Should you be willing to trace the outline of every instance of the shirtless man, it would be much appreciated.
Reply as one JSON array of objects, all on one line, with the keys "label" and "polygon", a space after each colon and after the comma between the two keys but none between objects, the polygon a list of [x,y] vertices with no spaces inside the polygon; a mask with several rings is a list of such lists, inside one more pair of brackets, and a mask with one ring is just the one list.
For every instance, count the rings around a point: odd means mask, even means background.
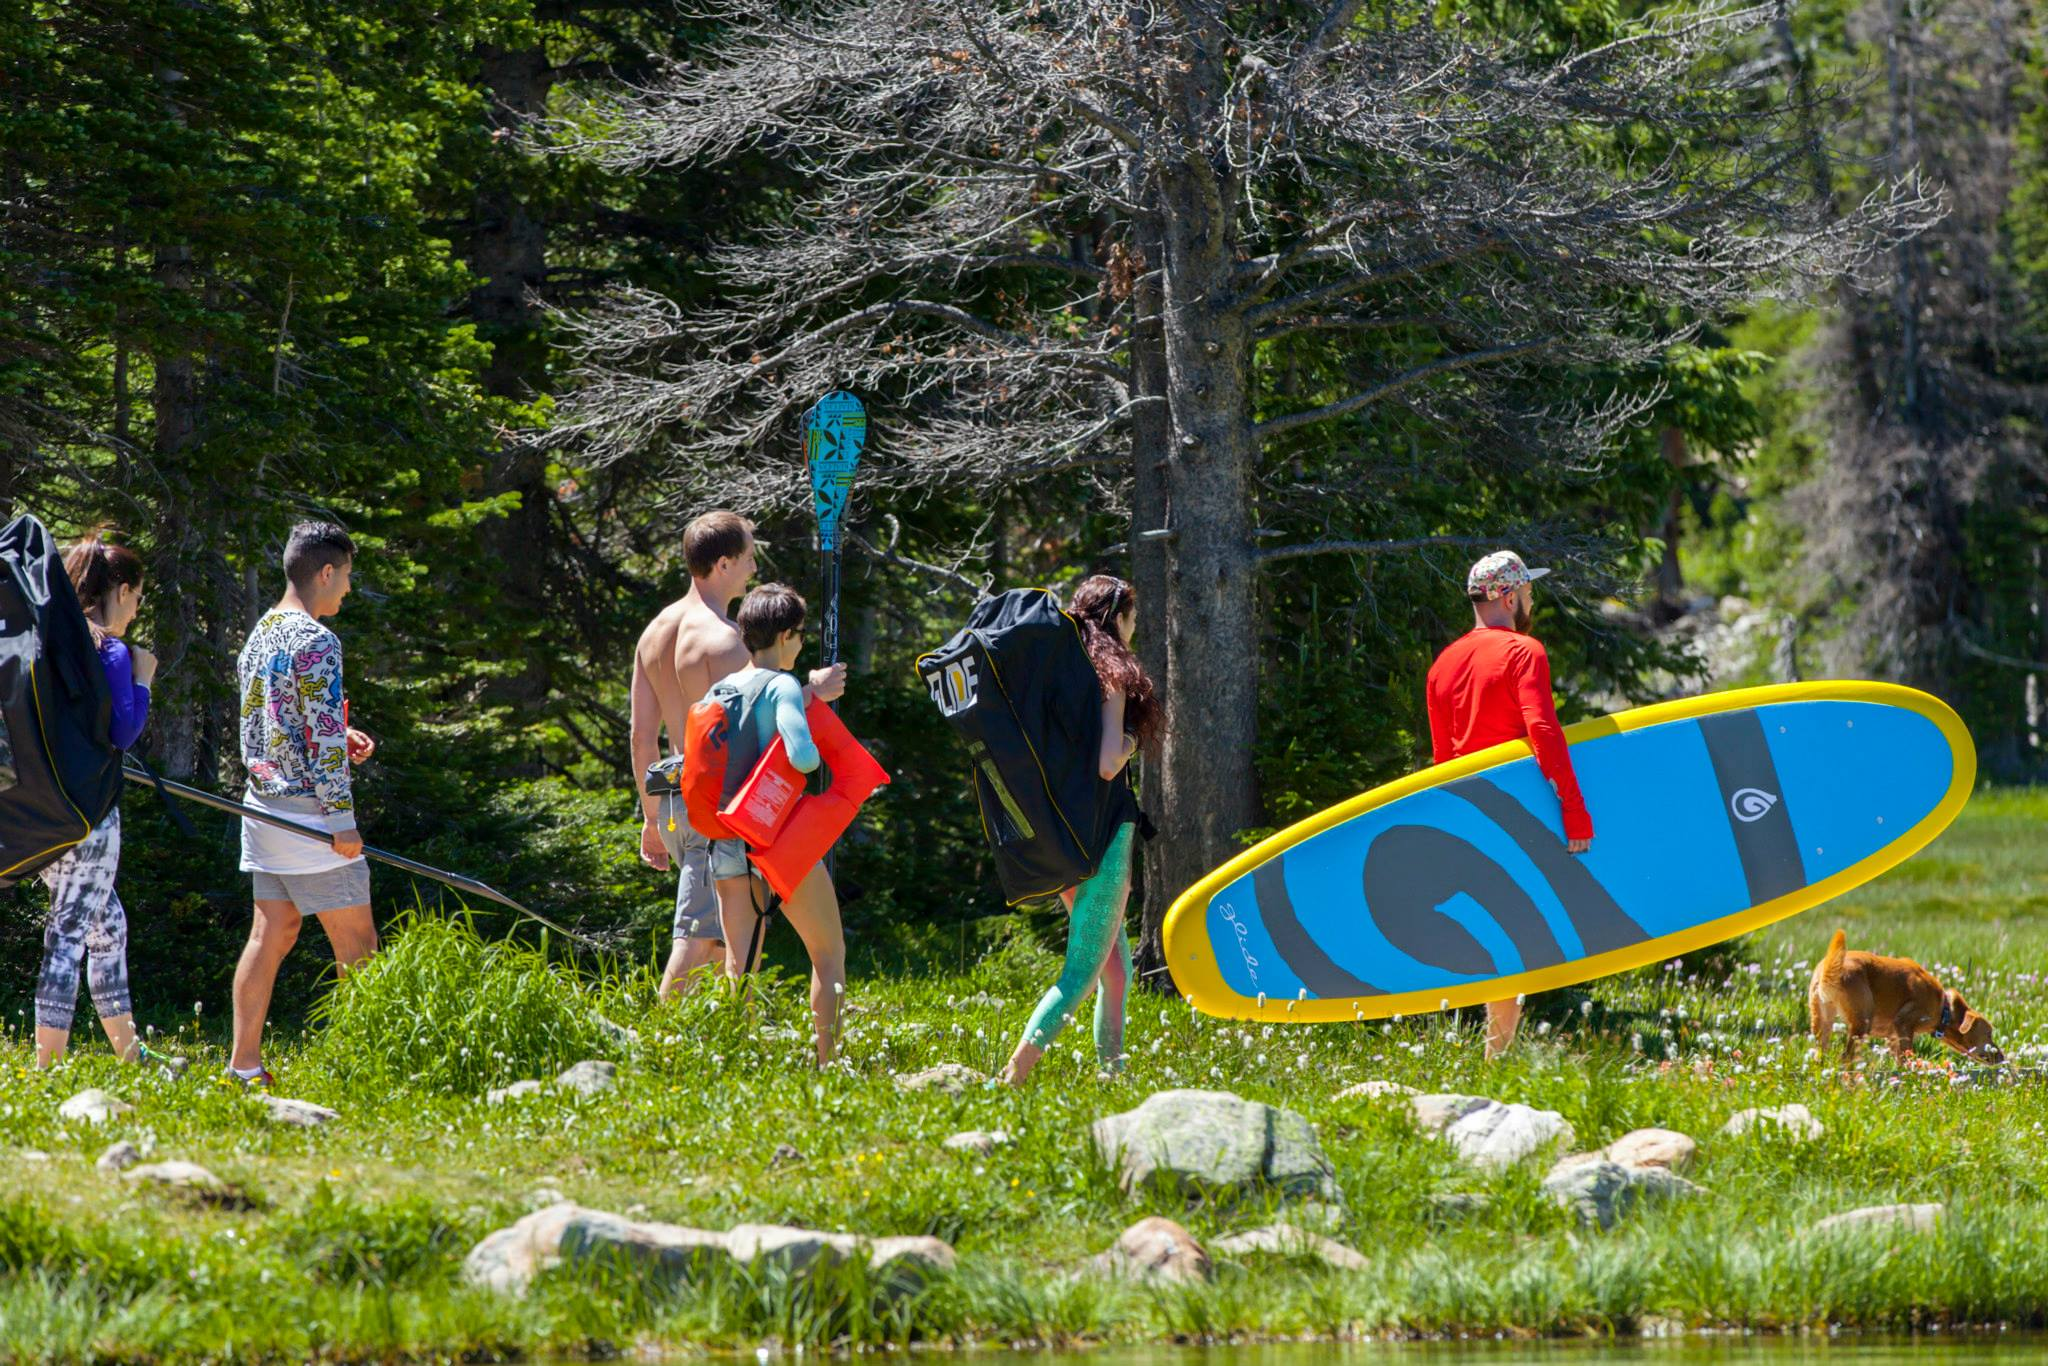
[{"label": "shirtless man", "polygon": [[[689,710],[722,678],[750,665],[752,657],[727,609],[757,571],[751,523],[729,510],[715,510],[693,520],[684,532],[684,555],[692,581],[688,591],[649,622],[636,647],[631,686],[630,764],[643,809],[641,859],[659,871],[675,863],[679,871],[673,946],[659,986],[663,997],[686,991],[695,970],[720,958],[723,940],[715,878],[745,875],[744,845],[738,841],[711,842],[698,835],[677,812],[664,813],[662,799],[645,794],[642,774],[661,757],[660,735],[665,728],[671,751],[679,751]],[[807,692],[831,702],[844,690],[844,663],[811,672]]]}]

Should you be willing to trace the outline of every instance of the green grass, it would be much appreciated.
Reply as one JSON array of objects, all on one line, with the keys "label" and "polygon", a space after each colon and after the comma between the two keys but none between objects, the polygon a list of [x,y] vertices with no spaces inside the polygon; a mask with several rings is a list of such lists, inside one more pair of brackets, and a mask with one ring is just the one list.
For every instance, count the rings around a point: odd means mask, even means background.
[{"label": "green grass", "polygon": [[[713,991],[657,1008],[646,971],[580,978],[532,951],[482,943],[460,922],[396,925],[379,962],[337,995],[305,1038],[272,1050],[284,1090],[343,1111],[328,1130],[283,1130],[219,1078],[218,1021],[193,1019],[173,1045],[196,1059],[184,1082],[117,1066],[99,1045],[51,1075],[34,1074],[19,1030],[0,1049],[0,1360],[401,1359],[614,1353],[681,1346],[1073,1343],[1458,1334],[1613,1335],[1659,1326],[1903,1330],[1935,1325],[2048,1326],[2048,1151],[2041,1080],[1968,1087],[1873,1056],[1853,1080],[1809,1060],[1804,1015],[1806,973],[1837,923],[1853,945],[1914,955],[1968,995],[2022,1065],[2048,1055],[2039,945],[2048,938],[2048,796],[1990,791],[1932,850],[1875,886],[1718,952],[1534,1001],[1524,1046],[1500,1067],[1482,1063],[1475,1018],[1301,1028],[1224,1024],[1152,996],[1134,1003],[1127,1073],[1099,1081],[1084,1028],[1068,1031],[1025,1093],[904,1094],[890,1074],[951,1060],[994,1072],[1056,964],[1024,934],[999,935],[955,976],[855,976],[843,1061],[821,1074],[810,1067],[800,984],[780,978],[753,1009]],[[1272,1259],[1222,1264],[1213,1286],[1151,1291],[1072,1274],[1143,1213],[1170,1213],[1205,1238],[1264,1221],[1263,1208],[1185,1210],[1123,1197],[1084,1143],[1089,1121],[1169,1086],[1218,1087],[1296,1107],[1317,1125],[1350,1203],[1339,1237],[1371,1257],[1371,1269],[1348,1275]],[[860,1273],[801,1278],[736,1272],[666,1296],[607,1270],[550,1273],[521,1301],[466,1289],[457,1272],[470,1245],[555,1194],[635,1216],[719,1228],[747,1220],[950,1239],[961,1267],[910,1301],[892,1301]],[[1639,1211],[1607,1233],[1581,1231],[1540,1193],[1541,1168],[1480,1176],[1409,1126],[1398,1103],[1334,1100],[1339,1089],[1375,1077],[1560,1109],[1589,1148],[1643,1124],[1679,1128],[1700,1139],[1700,1201]],[[251,1209],[216,1210],[100,1177],[92,1160],[115,1137],[202,1163],[249,1193]],[[1862,1204],[1941,1200],[1951,1213],[1937,1236],[1892,1247],[1802,1237],[1816,1218]],[[625,1064],[618,1090],[589,1100],[554,1094],[490,1108],[479,1091],[583,1056],[615,1056]],[[1717,1136],[1732,1110],[1798,1100],[1829,1126],[1818,1144]],[[60,1125],[56,1105],[87,1084],[113,1088],[137,1108],[104,1131]],[[1005,1128],[1019,1141],[987,1158],[942,1151],[943,1137],[968,1127]],[[1429,1197],[1459,1190],[1489,1195],[1484,1211],[1446,1224]],[[593,1022],[599,1012],[640,1035],[627,1047]],[[770,1167],[782,1142],[802,1158]]]}]

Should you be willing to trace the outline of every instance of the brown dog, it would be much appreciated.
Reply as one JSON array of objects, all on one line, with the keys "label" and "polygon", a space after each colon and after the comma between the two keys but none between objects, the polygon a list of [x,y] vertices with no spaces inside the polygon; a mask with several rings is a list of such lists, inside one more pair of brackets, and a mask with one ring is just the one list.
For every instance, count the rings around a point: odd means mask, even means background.
[{"label": "brown dog", "polygon": [[1912,1056],[1914,1038],[1931,1032],[1955,1051],[1985,1062],[2002,1062],[1990,1023],[1967,1005],[1957,992],[1945,989],[1929,971],[1913,960],[1845,950],[1845,931],[1838,929],[1812,975],[1809,994],[1810,1024],[1816,1041],[1824,1057],[1835,1022],[1845,1024],[1844,1060],[1852,1060],[1859,1040],[1871,1035],[1889,1039],[1895,1055],[1903,1060]]}]

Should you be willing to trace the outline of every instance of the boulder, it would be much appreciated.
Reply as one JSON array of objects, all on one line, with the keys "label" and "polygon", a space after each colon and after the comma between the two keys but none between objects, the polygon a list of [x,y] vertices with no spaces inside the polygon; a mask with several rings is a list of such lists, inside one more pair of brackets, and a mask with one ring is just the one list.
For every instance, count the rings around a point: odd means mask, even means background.
[{"label": "boulder", "polygon": [[1349,1087],[1337,1093],[1334,1100],[1380,1099],[1392,1096],[1411,1097],[1420,1094],[1415,1088],[1387,1080],[1369,1080]]},{"label": "boulder", "polygon": [[615,1022],[600,1013],[593,1012],[591,1019],[594,1026],[616,1047],[622,1050],[629,1051],[639,1044],[639,1035],[635,1030]]},{"label": "boulder", "polygon": [[102,1125],[117,1117],[132,1112],[134,1107],[111,1094],[96,1087],[76,1093],[61,1104],[57,1112],[60,1119],[71,1122]]},{"label": "boulder", "polygon": [[506,1087],[489,1089],[486,1094],[486,1103],[496,1105],[538,1093],[545,1089],[545,1083],[536,1079],[529,1079],[515,1082]]},{"label": "boulder", "polygon": [[1440,1133],[1468,1163],[1486,1170],[1502,1170],[1530,1157],[1552,1156],[1572,1143],[1573,1129],[1557,1112],[1482,1097],[1442,1094],[1411,1097],[1411,1111],[1420,1127]]},{"label": "boulder", "polygon": [[534,1212],[481,1240],[464,1259],[463,1276],[469,1283],[511,1294],[522,1294],[537,1274],[557,1265],[596,1262],[629,1267],[664,1289],[691,1281],[708,1266],[764,1267],[799,1272],[820,1261],[836,1264],[860,1256],[875,1270],[888,1272],[894,1288],[916,1289],[926,1272],[951,1270],[955,1259],[951,1246],[932,1237],[872,1238],[778,1226],[741,1225],[723,1233],[630,1219],[564,1202]]},{"label": "boulder", "polygon": [[1313,1258],[1339,1270],[1365,1270],[1371,1265],[1364,1256],[1352,1248],[1321,1235],[1283,1222],[1226,1237],[1213,1244],[1213,1251],[1218,1254],[1236,1257],[1261,1253],[1300,1258]]},{"label": "boulder", "polygon": [[801,1151],[792,1144],[785,1142],[777,1144],[770,1157],[769,1164],[770,1170],[778,1169],[786,1165],[801,1162],[805,1159]]},{"label": "boulder", "polygon": [[204,1167],[187,1161],[171,1160],[131,1166],[122,1173],[125,1180],[199,1191],[211,1191],[223,1189],[225,1184]]},{"label": "boulder", "polygon": [[188,1195],[208,1204],[228,1209],[247,1209],[250,1203],[239,1188],[218,1178],[202,1166],[187,1161],[171,1160],[132,1166],[121,1173],[121,1179]]},{"label": "boulder", "polygon": [[1804,1104],[1794,1103],[1779,1107],[1746,1109],[1732,1114],[1720,1132],[1728,1137],[1739,1137],[1752,1131],[1782,1137],[1795,1143],[1817,1140],[1825,1133],[1824,1127]]},{"label": "boulder", "polygon": [[1853,1229],[1868,1229],[1872,1232],[1892,1235],[1932,1233],[1945,1213],[1944,1205],[1937,1203],[1895,1204],[1860,1208],[1836,1214],[1820,1220],[1808,1232],[1810,1236],[1830,1235]]},{"label": "boulder", "polygon": [[1428,1196],[1425,1203],[1431,1221],[1438,1224],[1453,1223],[1482,1215],[1492,1208],[1492,1196],[1482,1192],[1438,1192]]},{"label": "boulder", "polygon": [[142,1155],[135,1145],[124,1140],[113,1144],[104,1150],[95,1163],[96,1169],[104,1175],[117,1176],[141,1162]]},{"label": "boulder", "polygon": [[1206,1281],[1214,1274],[1210,1258],[1199,1242],[1180,1224],[1156,1215],[1142,1220],[1126,1229],[1111,1248],[1089,1261],[1088,1270],[1120,1279],[1150,1282],[1185,1282]]},{"label": "boulder", "polygon": [[1443,1093],[1416,1095],[1410,1102],[1411,1113],[1417,1125],[1427,1131],[1442,1133],[1457,1120],[1497,1102],[1481,1097]]},{"label": "boulder", "polygon": [[1696,1156],[1697,1142],[1684,1133],[1660,1128],[1646,1128],[1632,1131],[1611,1143],[1604,1151],[1606,1159],[1626,1167],[1654,1167],[1682,1173]]},{"label": "boulder", "polygon": [[970,1086],[980,1084],[985,1078],[971,1068],[956,1062],[946,1062],[922,1071],[895,1075],[894,1082],[901,1089],[913,1092],[935,1090],[954,1095],[960,1094]]},{"label": "boulder", "polygon": [[1184,1197],[1225,1197],[1270,1192],[1343,1202],[1331,1163],[1322,1151],[1313,1126],[1296,1112],[1217,1091],[1176,1090],[1155,1093],[1133,1110],[1098,1119],[1092,1127],[1093,1140],[1104,1161],[1117,1169],[1121,1186],[1127,1194],[1146,1188]]},{"label": "boulder", "polygon": [[1590,1160],[1569,1159],[1558,1164],[1543,1180],[1543,1189],[1562,1205],[1573,1210],[1582,1222],[1608,1229],[1643,1197],[1670,1197],[1697,1193],[1701,1188],[1665,1168],[1652,1166],[1627,1166],[1596,1155]]},{"label": "boulder", "polygon": [[1310,1199],[1284,1202],[1276,1212],[1286,1222],[1306,1229],[1333,1232],[1343,1226],[1347,1213],[1342,1207],[1322,1201]]},{"label": "boulder", "polygon": [[339,1118],[338,1111],[306,1101],[278,1096],[259,1091],[254,1097],[265,1110],[271,1122],[290,1126],[305,1128],[319,1127]]},{"label": "boulder", "polygon": [[585,1096],[596,1095],[613,1089],[617,1084],[617,1066],[612,1062],[600,1060],[584,1060],[573,1065],[559,1074],[554,1083],[557,1088],[571,1090]]},{"label": "boulder", "polygon": [[972,1130],[954,1134],[943,1140],[942,1147],[948,1150],[970,1152],[986,1156],[997,1148],[1009,1145],[1012,1141],[1011,1136],[1004,1130]]}]

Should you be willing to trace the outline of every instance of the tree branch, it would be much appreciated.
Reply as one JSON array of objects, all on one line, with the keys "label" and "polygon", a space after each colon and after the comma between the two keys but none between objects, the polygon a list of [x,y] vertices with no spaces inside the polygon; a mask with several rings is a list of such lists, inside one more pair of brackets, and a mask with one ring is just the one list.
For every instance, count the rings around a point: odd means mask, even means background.
[{"label": "tree branch", "polygon": [[1445,356],[1412,368],[1368,389],[1314,409],[1270,419],[1254,426],[1254,436],[1261,441],[1283,432],[1344,416],[1362,409],[1399,390],[1426,379],[1463,369],[1544,349],[1554,342],[1550,337]]},{"label": "tree branch", "polygon": [[1327,554],[1375,555],[1435,547],[1472,547],[1497,544],[1498,537],[1440,535],[1434,536],[1384,540],[1328,540],[1259,549],[1254,554],[1255,561],[1261,564]]}]

